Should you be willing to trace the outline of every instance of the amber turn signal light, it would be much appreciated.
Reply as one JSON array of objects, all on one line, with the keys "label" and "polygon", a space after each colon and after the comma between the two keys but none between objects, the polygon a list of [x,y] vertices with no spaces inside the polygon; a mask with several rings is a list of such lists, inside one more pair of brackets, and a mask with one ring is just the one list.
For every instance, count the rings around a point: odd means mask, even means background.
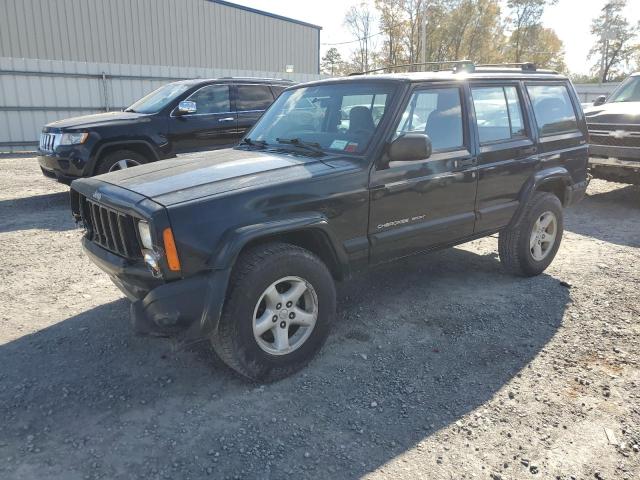
[{"label": "amber turn signal light", "polygon": [[163,232],[163,238],[166,257],[169,269],[172,271],[180,271],[181,267],[173,235],[171,228],[166,228]]}]

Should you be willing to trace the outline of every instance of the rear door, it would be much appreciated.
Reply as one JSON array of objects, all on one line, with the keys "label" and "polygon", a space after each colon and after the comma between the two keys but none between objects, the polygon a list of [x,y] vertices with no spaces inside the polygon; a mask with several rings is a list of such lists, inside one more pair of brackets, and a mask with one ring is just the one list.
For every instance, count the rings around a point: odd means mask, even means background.
[{"label": "rear door", "polygon": [[238,125],[237,140],[239,140],[255,123],[274,100],[274,96],[268,84],[237,84],[234,86],[235,98],[235,102],[238,114]]},{"label": "rear door", "polygon": [[587,137],[587,129],[583,113],[579,105],[578,99],[567,81],[560,81],[550,82],[526,82],[526,90],[530,99],[535,120],[539,133],[540,168],[549,168],[559,166],[566,168],[571,174],[575,183],[584,181],[587,176],[588,150]]},{"label": "rear door", "polygon": [[228,147],[236,143],[237,135],[237,116],[232,107],[230,86],[226,84],[205,85],[193,93],[185,100],[196,102],[196,113],[179,115],[175,109],[171,114],[169,120],[169,139],[175,152],[179,153]]},{"label": "rear door", "polygon": [[537,151],[532,127],[523,107],[525,99],[521,84],[517,81],[502,81],[500,82],[474,82],[470,84],[476,121],[475,134],[479,145],[478,166],[477,220],[475,227],[475,233],[492,231],[507,225],[518,207],[520,191],[536,169]]},{"label": "rear door", "polygon": [[375,263],[416,253],[436,246],[458,241],[472,235],[475,221],[474,209],[476,194],[476,163],[470,126],[467,88],[459,83],[434,86],[417,86],[412,93],[389,141],[409,132],[426,133],[432,139],[433,153],[428,159],[408,162],[392,162],[385,168],[372,170],[370,185],[370,209],[369,236],[371,244],[371,262]]}]

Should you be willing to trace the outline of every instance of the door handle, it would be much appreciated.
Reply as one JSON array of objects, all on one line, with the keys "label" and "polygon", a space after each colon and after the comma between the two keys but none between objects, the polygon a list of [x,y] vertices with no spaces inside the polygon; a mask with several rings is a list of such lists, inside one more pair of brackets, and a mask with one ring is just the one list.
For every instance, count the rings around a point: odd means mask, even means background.
[{"label": "door handle", "polygon": [[534,146],[529,146],[531,147],[526,147],[520,150],[520,153],[526,155],[533,154],[537,153],[537,148]]},{"label": "door handle", "polygon": [[475,165],[477,161],[475,157],[471,157],[473,158],[458,159],[454,160],[453,165],[456,170]]},{"label": "door handle", "polygon": [[235,118],[233,117],[227,117],[217,120],[220,122],[230,122],[235,120]]}]

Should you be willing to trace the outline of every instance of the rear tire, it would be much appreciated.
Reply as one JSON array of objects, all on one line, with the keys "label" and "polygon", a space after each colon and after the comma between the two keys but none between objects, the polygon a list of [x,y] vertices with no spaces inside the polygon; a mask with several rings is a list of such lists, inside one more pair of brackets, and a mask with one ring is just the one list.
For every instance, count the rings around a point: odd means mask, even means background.
[{"label": "rear tire", "polygon": [[563,211],[561,201],[554,195],[547,192],[535,192],[526,206],[520,221],[515,225],[500,232],[499,237],[499,254],[501,262],[506,270],[513,274],[524,276],[535,276],[543,272],[553,260],[559,248],[563,232]]},{"label": "rear tire", "polygon": [[149,160],[144,156],[132,150],[119,150],[106,155],[100,161],[96,173],[97,175],[134,167],[140,165],[147,163]]},{"label": "rear tire", "polygon": [[226,299],[217,333],[212,336],[211,343],[217,355],[231,368],[244,377],[256,381],[274,381],[290,375],[304,367],[322,347],[328,335],[330,325],[335,315],[336,303],[335,283],[326,265],[312,253],[295,245],[283,243],[271,243],[252,248],[240,256],[232,274]]}]

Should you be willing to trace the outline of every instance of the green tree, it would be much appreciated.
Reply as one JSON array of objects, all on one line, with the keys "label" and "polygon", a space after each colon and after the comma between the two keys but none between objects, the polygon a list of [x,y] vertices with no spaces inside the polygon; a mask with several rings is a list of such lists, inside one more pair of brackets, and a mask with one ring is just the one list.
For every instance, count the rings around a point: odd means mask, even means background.
[{"label": "green tree", "polygon": [[[524,55],[531,50],[531,46],[536,44],[539,40],[538,36],[542,33],[541,24],[541,18],[547,5],[554,5],[558,0],[507,0],[507,6],[510,12],[507,21],[511,31],[506,52],[511,61],[518,63],[531,60]],[[537,46],[533,49],[538,50]]]},{"label": "green tree", "polygon": [[321,60],[321,69],[322,73],[333,76],[339,75],[343,72],[344,68],[344,63],[342,57],[336,47],[331,47],[324,55]]},{"label": "green tree", "polygon": [[590,32],[597,38],[589,54],[589,59],[597,59],[597,63],[594,64],[593,71],[598,73],[602,82],[611,81],[612,77],[622,75],[624,66],[628,66],[638,51],[638,45],[634,43],[640,29],[640,23],[630,24],[624,15],[623,10],[627,4],[626,0],[612,0],[605,5],[600,15],[593,19]]}]

